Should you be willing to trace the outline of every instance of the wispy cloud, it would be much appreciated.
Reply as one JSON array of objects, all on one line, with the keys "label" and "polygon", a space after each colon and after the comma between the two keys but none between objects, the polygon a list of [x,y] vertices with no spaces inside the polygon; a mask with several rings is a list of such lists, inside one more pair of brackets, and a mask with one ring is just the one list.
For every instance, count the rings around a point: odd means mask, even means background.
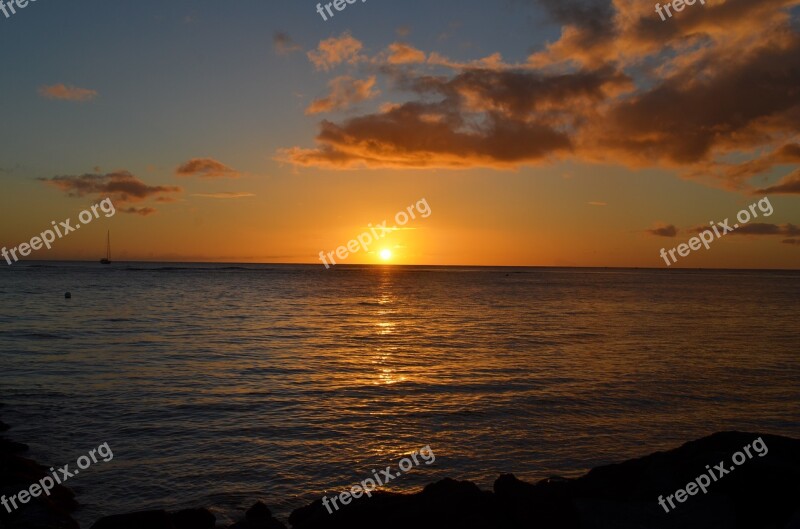
[{"label": "wispy cloud", "polygon": [[380,90],[373,90],[376,82],[375,76],[362,80],[355,79],[349,76],[340,76],[329,82],[330,92],[328,96],[313,101],[306,110],[306,114],[314,114],[345,109],[354,104],[371,99],[380,94]]},{"label": "wispy cloud", "polygon": [[246,192],[219,192],[215,193],[197,193],[191,194],[191,196],[207,198],[220,199],[234,199],[239,198],[252,197],[256,196],[255,194]]},{"label": "wispy cloud", "polygon": [[327,71],[340,64],[345,62],[353,64],[365,59],[360,53],[364,45],[358,40],[352,37],[348,31],[338,37],[334,37],[321,41],[316,50],[312,50],[307,53],[307,57],[318,70],[323,70]]},{"label": "wispy cloud", "polygon": [[220,178],[236,178],[240,176],[239,172],[211,158],[194,158],[180,165],[176,170],[176,175],[180,177]]},{"label": "wispy cloud", "polygon": [[149,207],[135,208],[137,207],[131,207],[120,210],[124,213],[135,214],[142,216],[148,216],[155,213],[156,209]]},{"label": "wispy cloud", "polygon": [[[173,198],[169,195],[181,192],[182,188],[175,186],[156,186],[148,185],[128,171],[122,170],[104,174],[91,174],[55,176],[51,178],[39,178],[39,180],[66,193],[69,197],[81,197],[94,195],[99,199],[108,197],[118,205],[141,202],[150,199],[154,199],[158,201],[167,201]],[[147,215],[155,212],[153,208],[129,208],[125,212]]]},{"label": "wispy cloud", "polygon": [[672,224],[667,225],[663,224],[658,224],[654,227],[645,231],[648,233],[655,236],[666,237],[674,237],[678,234],[678,229]]},{"label": "wispy cloud", "polygon": [[776,184],[765,188],[756,190],[753,194],[800,194],[800,169],[799,169],[786,176]]},{"label": "wispy cloud", "polygon": [[70,86],[59,83],[51,86],[46,85],[39,88],[39,94],[43,97],[50,99],[73,101],[88,101],[93,99],[99,94],[95,90]]},{"label": "wispy cloud", "polygon": [[302,50],[302,46],[298,45],[286,32],[276,32],[273,37],[273,48],[276,54],[281,55],[287,55],[293,52]]},{"label": "wispy cloud", "polygon": [[[800,236],[800,227],[790,223],[781,225],[766,223],[752,223],[745,224],[728,233],[728,235],[739,235],[768,236],[779,235],[792,237],[795,236]],[[708,226],[697,226],[689,230],[690,233],[699,233],[708,230]]]}]

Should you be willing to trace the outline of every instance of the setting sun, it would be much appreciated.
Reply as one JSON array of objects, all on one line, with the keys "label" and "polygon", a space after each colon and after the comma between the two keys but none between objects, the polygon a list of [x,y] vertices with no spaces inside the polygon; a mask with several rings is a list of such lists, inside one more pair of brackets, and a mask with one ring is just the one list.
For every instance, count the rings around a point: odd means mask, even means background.
[{"label": "setting sun", "polygon": [[388,249],[382,249],[379,254],[382,260],[390,260],[392,256],[392,252]]}]

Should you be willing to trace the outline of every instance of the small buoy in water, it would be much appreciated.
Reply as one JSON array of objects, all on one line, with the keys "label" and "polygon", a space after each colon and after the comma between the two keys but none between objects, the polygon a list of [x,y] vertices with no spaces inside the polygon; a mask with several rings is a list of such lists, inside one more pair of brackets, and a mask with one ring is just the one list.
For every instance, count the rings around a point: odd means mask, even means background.
[{"label": "small buoy in water", "polygon": [[71,299],[71,294],[70,292],[66,292],[64,297],[67,299]]}]

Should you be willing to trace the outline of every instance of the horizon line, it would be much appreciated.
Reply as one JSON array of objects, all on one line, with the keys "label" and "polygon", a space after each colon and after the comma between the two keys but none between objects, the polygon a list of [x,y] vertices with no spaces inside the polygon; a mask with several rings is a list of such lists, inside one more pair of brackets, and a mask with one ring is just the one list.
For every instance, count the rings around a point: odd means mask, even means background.
[{"label": "horizon line", "polygon": [[[703,267],[668,267],[625,266],[545,265],[488,265],[466,264],[425,264],[353,263],[348,264],[342,263],[332,267],[384,267],[405,268],[422,267],[445,268],[551,268],[574,269],[608,269],[631,270],[663,270],[667,271],[675,269],[679,270],[700,271],[708,270],[721,271],[788,271],[793,272],[800,271],[800,268],[745,268]],[[227,261],[196,261],[186,260],[182,261],[158,260],[126,260],[122,261],[112,261],[111,265],[121,263],[189,264],[230,265],[266,265],[289,266],[325,266],[318,263],[253,262]],[[96,260],[34,260],[29,259],[17,261],[13,264],[24,263],[96,263]]]}]

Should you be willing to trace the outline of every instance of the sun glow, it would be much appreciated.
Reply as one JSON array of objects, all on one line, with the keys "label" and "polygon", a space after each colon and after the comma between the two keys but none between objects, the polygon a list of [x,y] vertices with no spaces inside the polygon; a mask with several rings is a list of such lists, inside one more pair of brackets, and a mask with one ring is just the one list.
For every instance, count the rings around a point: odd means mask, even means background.
[{"label": "sun glow", "polygon": [[392,256],[392,252],[388,249],[382,249],[379,254],[382,260],[386,261],[390,260]]}]

